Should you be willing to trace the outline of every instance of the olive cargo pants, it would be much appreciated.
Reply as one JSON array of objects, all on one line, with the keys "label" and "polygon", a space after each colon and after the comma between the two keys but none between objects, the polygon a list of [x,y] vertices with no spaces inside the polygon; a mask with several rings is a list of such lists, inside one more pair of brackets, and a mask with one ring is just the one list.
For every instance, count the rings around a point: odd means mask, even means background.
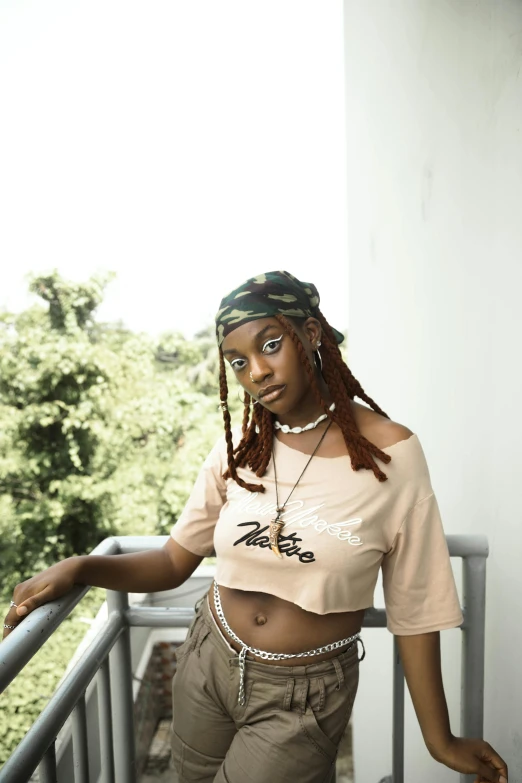
[{"label": "olive cargo pants", "polygon": [[173,679],[173,698],[174,712],[171,736],[173,763],[181,783],[318,783],[327,783],[333,775],[338,747],[350,717],[358,686],[359,672],[358,646],[356,642],[338,656],[315,664],[283,666],[263,663],[247,659],[245,679],[245,706],[238,704],[239,678],[238,654],[228,643],[215,621],[205,596],[196,606],[196,615],[184,642],[177,650],[177,670]]}]

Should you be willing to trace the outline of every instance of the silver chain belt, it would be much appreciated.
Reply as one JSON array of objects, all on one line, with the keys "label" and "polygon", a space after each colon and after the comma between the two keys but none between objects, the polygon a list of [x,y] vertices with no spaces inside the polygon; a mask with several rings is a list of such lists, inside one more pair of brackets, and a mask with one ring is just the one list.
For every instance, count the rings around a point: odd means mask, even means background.
[{"label": "silver chain belt", "polygon": [[268,652],[251,647],[245,643],[232,631],[225,618],[221,604],[218,584],[214,581],[213,593],[215,606],[218,617],[226,631],[233,640],[240,644],[242,648],[239,654],[239,666],[240,676],[238,702],[243,707],[245,703],[245,690],[244,686],[246,657],[247,651],[265,660],[281,660],[306,657],[320,654],[332,651],[351,643],[360,638],[360,634],[356,634],[352,636],[314,649],[310,651],[292,654]]}]

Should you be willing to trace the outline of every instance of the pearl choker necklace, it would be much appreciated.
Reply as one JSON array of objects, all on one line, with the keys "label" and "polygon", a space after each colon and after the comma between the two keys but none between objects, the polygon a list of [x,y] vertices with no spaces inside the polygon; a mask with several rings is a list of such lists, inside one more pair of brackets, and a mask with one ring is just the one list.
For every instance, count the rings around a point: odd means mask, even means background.
[{"label": "pearl choker necklace", "polygon": [[[287,425],[276,421],[274,423],[275,428],[281,430],[284,434],[289,433],[298,434],[315,428],[323,421],[328,417],[326,413],[320,416],[315,422],[310,423],[303,427],[295,427],[291,428]],[[329,408],[330,412],[335,409],[335,402]]]}]

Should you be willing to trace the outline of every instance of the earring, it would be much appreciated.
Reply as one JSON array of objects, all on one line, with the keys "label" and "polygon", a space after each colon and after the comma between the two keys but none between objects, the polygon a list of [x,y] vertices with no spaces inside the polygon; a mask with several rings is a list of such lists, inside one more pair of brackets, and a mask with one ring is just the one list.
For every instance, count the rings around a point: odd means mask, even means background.
[{"label": "earring", "polygon": [[322,373],[323,366],[322,359],[321,355],[318,349],[314,352],[314,357],[315,363],[321,373]]}]

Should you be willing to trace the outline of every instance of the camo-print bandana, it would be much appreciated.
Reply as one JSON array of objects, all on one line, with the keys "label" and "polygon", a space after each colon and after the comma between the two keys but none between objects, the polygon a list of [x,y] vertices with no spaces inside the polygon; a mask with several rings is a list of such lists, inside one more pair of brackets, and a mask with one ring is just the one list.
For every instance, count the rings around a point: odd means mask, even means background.
[{"label": "camo-print bandana", "polygon": [[[302,282],[286,271],[272,271],[249,279],[222,299],[216,318],[216,332],[219,347],[227,335],[239,326],[251,321],[280,314],[289,317],[316,317],[320,299],[317,289],[313,284]],[[345,337],[338,331],[333,329],[337,342],[341,343]]]}]

